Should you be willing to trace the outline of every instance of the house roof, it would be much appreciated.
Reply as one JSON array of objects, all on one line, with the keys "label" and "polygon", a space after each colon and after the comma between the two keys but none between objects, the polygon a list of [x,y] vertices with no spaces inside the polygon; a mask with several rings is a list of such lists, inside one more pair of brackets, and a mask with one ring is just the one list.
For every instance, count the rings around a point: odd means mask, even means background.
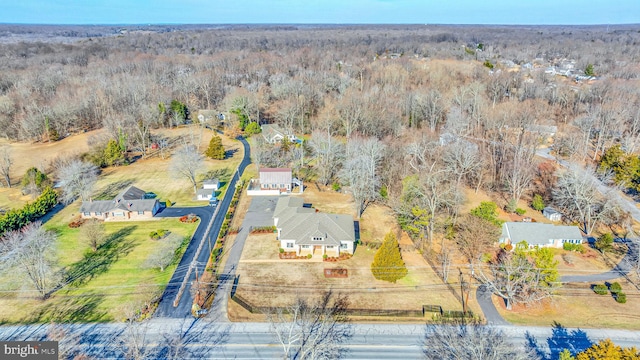
[{"label": "house roof", "polygon": [[550,244],[555,240],[583,239],[582,234],[578,227],[574,226],[564,226],[540,223],[512,222],[504,222],[501,238],[503,239],[508,238],[512,244],[516,244],[524,240],[530,245],[546,245]]},{"label": "house roof", "polygon": [[284,138],[284,132],[277,125],[273,124],[265,124],[261,125],[262,134],[265,139],[270,140],[274,138],[274,136],[278,135]]},{"label": "house roof", "polygon": [[115,197],[113,200],[103,200],[83,202],[80,208],[80,212],[100,212],[104,213],[114,211],[118,211],[122,210],[127,211],[152,211],[156,204],[158,199],[143,199],[146,192],[134,186],[129,186]]},{"label": "house roof", "polygon": [[214,178],[214,179],[205,180],[203,181],[203,185],[212,184],[210,185],[215,185],[219,184],[219,180],[218,178]]},{"label": "house roof", "polygon": [[134,186],[130,186],[124,190],[116,196],[116,199],[127,200],[139,200],[144,199],[144,194],[145,196],[146,192]]},{"label": "house roof", "polygon": [[[297,245],[340,245],[341,241],[355,241],[355,229],[353,219],[350,215],[324,213],[316,212],[315,209],[302,207],[304,201],[300,198],[290,197],[279,199],[274,212],[274,217],[278,218],[278,223],[277,225],[280,230],[280,238],[285,240],[289,239],[294,240]],[[324,239],[320,241],[312,240],[313,237],[320,237]]]},{"label": "house roof", "polygon": [[292,174],[290,168],[263,168],[259,170],[260,182],[262,184],[292,184]]},{"label": "house roof", "polygon": [[198,196],[211,195],[213,196],[215,190],[211,189],[197,189],[196,194]]},{"label": "house roof", "polygon": [[556,214],[561,214],[560,212],[555,209],[551,207],[545,207],[543,210],[543,214],[547,215]]}]

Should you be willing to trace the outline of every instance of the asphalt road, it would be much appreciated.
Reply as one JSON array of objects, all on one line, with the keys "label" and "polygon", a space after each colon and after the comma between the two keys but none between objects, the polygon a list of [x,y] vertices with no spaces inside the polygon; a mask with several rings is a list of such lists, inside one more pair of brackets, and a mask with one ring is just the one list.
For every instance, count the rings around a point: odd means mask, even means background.
[{"label": "asphalt road", "polygon": [[[191,213],[196,214],[201,220],[183,256],[163,294],[154,316],[161,317],[181,318],[190,317],[193,298],[189,290],[189,286],[195,279],[195,271],[188,272],[191,263],[195,264],[199,274],[203,271],[210,255],[211,248],[215,243],[226,213],[231,202],[236,184],[246,167],[250,162],[250,148],[246,140],[239,138],[244,148],[244,156],[237,170],[231,179],[224,197],[218,204],[217,208],[207,206],[203,207],[172,207],[164,209],[155,216],[162,217],[179,217]],[[174,300],[185,277],[188,276],[187,287],[181,297],[177,307],[173,306]],[[215,215],[209,234],[204,234],[215,210]],[[201,242],[205,242],[197,258],[195,256]]]},{"label": "asphalt road", "polygon": [[[73,346],[90,356],[102,359],[124,359],[127,346],[131,346],[134,333],[144,340],[143,349],[150,356],[146,358],[166,358],[168,350],[177,348],[175,340],[179,338],[180,358],[187,359],[282,359],[282,351],[269,330],[269,323],[221,323],[216,321],[185,319],[154,318],[134,332],[123,323],[64,325],[68,339],[77,338],[77,343]],[[343,347],[347,350],[346,359],[421,359],[420,345],[424,335],[424,325],[376,324],[351,324],[353,335]],[[558,352],[560,347],[573,346],[579,351],[604,338],[609,338],[622,347],[640,346],[640,331],[600,329],[577,329],[565,328],[559,330],[545,327],[494,326],[504,332],[506,337],[514,346],[523,347],[532,339],[542,353]],[[0,326],[0,340],[44,340],[49,324],[43,325]]]}]

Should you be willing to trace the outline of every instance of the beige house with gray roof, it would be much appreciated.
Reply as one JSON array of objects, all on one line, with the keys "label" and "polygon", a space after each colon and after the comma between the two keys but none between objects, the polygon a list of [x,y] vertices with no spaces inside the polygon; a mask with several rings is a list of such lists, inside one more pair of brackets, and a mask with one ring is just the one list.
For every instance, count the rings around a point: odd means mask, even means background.
[{"label": "beige house with gray roof", "polygon": [[134,186],[129,186],[112,200],[107,200],[87,201],[83,202],[80,208],[81,217],[86,219],[92,218],[109,221],[136,220],[149,220],[157,213],[160,208],[160,202],[156,199],[149,199],[145,198],[146,192]]},{"label": "beige house with gray roof", "polygon": [[299,255],[304,254],[338,256],[342,252],[353,254],[355,246],[355,230],[353,217],[349,215],[324,213],[318,212],[314,208],[306,207],[301,198],[295,197],[280,198],[276,206],[273,218],[281,248],[288,252],[294,251]]}]

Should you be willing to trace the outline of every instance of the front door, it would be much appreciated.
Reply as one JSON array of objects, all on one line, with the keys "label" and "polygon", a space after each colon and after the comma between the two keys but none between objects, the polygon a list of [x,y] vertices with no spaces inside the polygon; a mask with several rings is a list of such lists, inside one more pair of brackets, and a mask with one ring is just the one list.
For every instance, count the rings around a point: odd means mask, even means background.
[{"label": "front door", "polygon": [[315,254],[316,252],[317,251],[321,253],[322,251],[322,245],[316,245],[315,244],[313,253]]}]

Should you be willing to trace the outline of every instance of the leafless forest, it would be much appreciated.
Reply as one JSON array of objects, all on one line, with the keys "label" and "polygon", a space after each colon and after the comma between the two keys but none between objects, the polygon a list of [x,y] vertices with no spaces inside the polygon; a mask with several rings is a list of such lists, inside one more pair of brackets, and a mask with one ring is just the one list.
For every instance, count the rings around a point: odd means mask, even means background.
[{"label": "leafless forest", "polygon": [[[420,215],[410,210],[420,207],[429,219],[456,217],[462,199],[461,186],[501,193],[506,202],[529,198],[536,192],[549,201],[571,195],[570,190],[557,188],[550,169],[533,165],[536,148],[553,135],[555,153],[580,164],[594,164],[605,151],[618,143],[625,152],[635,154],[640,146],[640,26],[426,26],[386,25],[355,26],[33,26],[1,25],[0,38],[0,132],[10,141],[54,141],[77,132],[105,128],[113,139],[126,139],[128,150],[145,152],[157,128],[180,125],[201,108],[229,114],[225,125],[231,130],[245,127],[242,122],[275,123],[298,134],[310,134],[310,140],[303,149],[270,150],[257,145],[254,150],[260,164],[292,166],[302,178],[349,186],[356,201],[356,215],[360,215],[370,201],[385,201],[419,228]],[[601,220],[595,214],[582,214],[566,204],[564,211],[581,222]],[[418,231],[430,242],[439,225],[435,219]],[[297,161],[303,155],[309,161]]]}]

